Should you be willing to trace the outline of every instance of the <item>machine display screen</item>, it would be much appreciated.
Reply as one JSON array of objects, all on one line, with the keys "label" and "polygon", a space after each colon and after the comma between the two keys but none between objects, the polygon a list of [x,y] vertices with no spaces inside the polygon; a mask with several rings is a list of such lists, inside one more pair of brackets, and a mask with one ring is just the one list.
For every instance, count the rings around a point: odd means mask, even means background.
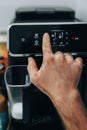
[{"label": "machine display screen", "polygon": [[12,25],[9,29],[9,39],[8,44],[9,52],[11,52],[13,54],[29,54],[42,53],[42,37],[45,32],[48,32],[50,35],[53,52],[59,51],[66,52],[87,52],[87,24],[77,23],[76,24],[71,23],[67,24],[43,24],[34,24],[30,23],[32,24],[16,24]]}]

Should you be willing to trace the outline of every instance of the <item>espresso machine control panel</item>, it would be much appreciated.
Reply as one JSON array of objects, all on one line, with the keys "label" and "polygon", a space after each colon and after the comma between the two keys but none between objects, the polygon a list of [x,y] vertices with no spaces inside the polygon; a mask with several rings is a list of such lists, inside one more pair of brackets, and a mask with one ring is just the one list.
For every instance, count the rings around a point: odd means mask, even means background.
[{"label": "espresso machine control panel", "polygon": [[10,54],[14,56],[27,56],[37,54],[42,54],[42,37],[45,32],[48,32],[50,36],[51,40],[52,48],[54,53],[59,50],[60,51],[64,52],[81,53],[86,53],[87,51],[86,47],[87,45],[86,41],[87,39],[87,24],[85,23],[30,23],[24,24],[24,23],[19,24],[15,23],[17,24],[12,24],[9,29],[9,39],[8,43],[12,43],[13,44],[8,44],[8,49]]}]

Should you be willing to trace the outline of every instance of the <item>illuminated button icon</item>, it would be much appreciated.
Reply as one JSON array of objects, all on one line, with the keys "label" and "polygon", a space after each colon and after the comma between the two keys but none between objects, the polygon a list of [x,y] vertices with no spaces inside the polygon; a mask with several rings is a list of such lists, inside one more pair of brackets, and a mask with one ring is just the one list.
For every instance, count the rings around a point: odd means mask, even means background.
[{"label": "illuminated button icon", "polygon": [[63,32],[60,32],[58,38],[61,39],[63,38],[64,34]]},{"label": "illuminated button icon", "polygon": [[79,40],[79,37],[72,36],[71,40],[72,38],[72,41],[77,40]]},{"label": "illuminated button icon", "polygon": [[63,44],[61,45],[60,43],[59,47],[65,47],[65,45]]},{"label": "illuminated button icon", "polygon": [[21,37],[21,41],[22,43],[26,43],[26,41],[27,41],[25,37]]},{"label": "illuminated button icon", "polygon": [[75,37],[73,35],[71,39],[72,39],[73,42],[75,39]]},{"label": "illuminated button icon", "polygon": [[52,44],[52,45],[56,45],[56,44],[55,40]]},{"label": "illuminated button icon", "polygon": [[54,41],[55,41],[58,39],[56,38],[51,39]]},{"label": "illuminated button icon", "polygon": [[67,45],[70,43],[66,42],[66,46]]},{"label": "illuminated button icon", "polygon": [[54,38],[55,36],[55,34],[52,34],[51,37]]},{"label": "illuminated button icon", "polygon": [[52,39],[53,38],[56,38],[56,32],[55,32],[51,34]]},{"label": "illuminated button icon", "polygon": [[63,45],[63,42],[61,40],[60,45]]},{"label": "illuminated button icon", "polygon": [[34,39],[38,39],[39,37],[39,33],[35,33],[34,35]]},{"label": "illuminated button icon", "polygon": [[39,41],[37,40],[34,41],[34,46],[39,46]]},{"label": "illuminated button icon", "polygon": [[65,46],[62,41],[59,43],[59,47],[64,47]]},{"label": "illuminated button icon", "polygon": [[79,38],[77,37],[75,37],[75,40],[79,40]]},{"label": "illuminated button icon", "polygon": [[66,32],[66,35],[68,35],[68,32]]}]

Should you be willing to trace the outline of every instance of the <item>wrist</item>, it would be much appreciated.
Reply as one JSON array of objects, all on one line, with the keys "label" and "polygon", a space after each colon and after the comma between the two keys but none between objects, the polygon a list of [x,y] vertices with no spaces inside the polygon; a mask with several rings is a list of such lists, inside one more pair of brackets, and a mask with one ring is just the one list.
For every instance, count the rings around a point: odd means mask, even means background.
[{"label": "wrist", "polygon": [[[86,130],[87,128],[86,124],[87,122],[87,113],[85,108],[81,99],[80,93],[79,93],[78,89],[74,89],[68,94],[66,95],[68,96],[64,96],[64,95],[59,98],[55,97],[54,96],[54,100],[53,98],[52,101],[56,108],[58,112],[61,117],[66,129],[68,130],[72,128],[72,130],[74,129],[75,130],[84,130],[82,129]],[[77,123],[78,122],[80,123]]]},{"label": "wrist", "polygon": [[74,103],[80,101],[81,101],[81,97],[78,89],[76,88],[72,89],[69,93],[68,95],[67,93],[66,99],[67,101],[65,102]]},{"label": "wrist", "polygon": [[65,104],[66,103],[72,103],[77,101],[82,99],[81,98],[81,97],[79,92],[77,88],[73,87],[75,88],[70,90],[64,94],[60,93],[60,95],[56,94],[58,95],[55,94],[50,96],[50,98],[53,102],[54,103],[61,105],[59,104],[60,102]]},{"label": "wrist", "polygon": [[57,96],[58,97],[54,96],[55,97],[52,96],[51,100],[53,103],[58,112],[58,114],[59,112],[61,116],[61,114],[66,115],[66,116],[68,119],[67,115],[68,117],[71,111],[71,113],[75,112],[73,111],[77,105],[78,105],[78,106],[83,104],[81,98],[80,94],[78,90],[79,89],[72,89],[72,91],[71,91],[65,95],[59,96],[61,97]]}]

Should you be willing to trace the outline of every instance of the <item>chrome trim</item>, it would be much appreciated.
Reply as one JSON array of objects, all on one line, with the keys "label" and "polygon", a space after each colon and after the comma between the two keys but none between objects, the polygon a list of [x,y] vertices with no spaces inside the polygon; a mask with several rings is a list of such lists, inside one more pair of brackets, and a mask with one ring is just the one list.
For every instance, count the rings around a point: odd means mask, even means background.
[{"label": "chrome trim", "polygon": [[[37,56],[35,57],[43,56],[43,54],[39,53],[35,54],[37,53],[25,54],[14,54],[10,52],[9,55],[13,57],[26,57]],[[75,52],[71,52],[69,53],[73,56],[87,56],[87,52],[77,52],[79,53]],[[64,52],[65,55],[67,52]]]},{"label": "chrome trim", "polygon": [[72,25],[79,24],[87,24],[87,22],[39,22],[41,23],[37,22],[33,23],[35,22],[31,23],[13,23],[10,25],[8,29],[10,29],[12,26],[17,25],[15,26],[19,25],[17,26],[26,25],[24,26],[29,25],[70,25],[74,24]]}]

